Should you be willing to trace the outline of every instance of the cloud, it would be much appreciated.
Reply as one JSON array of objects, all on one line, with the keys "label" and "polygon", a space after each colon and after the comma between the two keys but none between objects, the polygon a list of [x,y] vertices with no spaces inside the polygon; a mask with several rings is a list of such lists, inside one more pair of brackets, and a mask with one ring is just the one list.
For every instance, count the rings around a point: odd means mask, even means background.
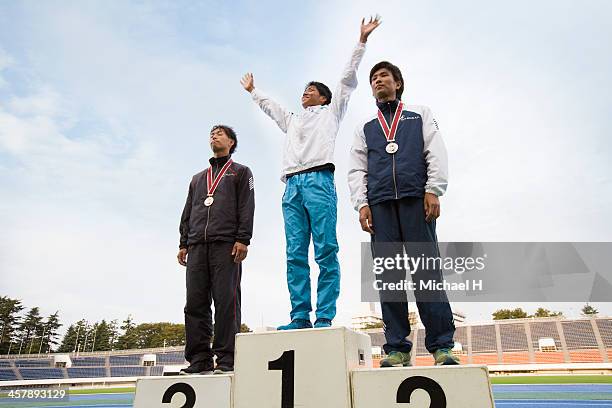
[{"label": "cloud", "polygon": [[[360,17],[374,13],[369,3],[355,1],[348,10],[343,4],[308,3],[291,10],[275,5],[214,6],[209,3],[75,3],[61,7],[36,1],[8,7],[0,30],[4,51],[0,50],[0,219],[4,232],[0,240],[0,276],[7,290],[28,304],[50,304],[61,294],[60,310],[68,321],[86,317],[120,318],[132,312],[138,320],[182,320],[183,271],[175,262],[178,221],[190,176],[208,165],[207,132],[214,123],[228,123],[237,129],[241,144],[235,159],[250,166],[255,173],[257,202],[255,234],[243,275],[244,320],[251,326],[284,322],[290,310],[285,280],[285,247],[280,202],[284,186],[278,181],[283,135],[255,106],[237,83],[245,71],[256,72],[256,84],[291,109],[299,110],[299,91],[308,80],[317,79],[334,86],[358,36]],[[607,109],[611,105],[607,73],[612,65],[604,39],[610,35],[596,6],[581,9],[574,19],[568,16],[565,2],[546,17],[540,8],[528,14],[508,6],[502,13],[484,3],[477,7],[389,2],[382,26],[372,35],[359,74],[360,85],[353,96],[336,145],[340,257],[343,275],[337,322],[347,324],[359,305],[359,243],[369,237],[361,232],[350,204],[346,182],[348,148],[356,122],[373,109],[367,78],[368,67],[385,58],[397,63],[405,72],[408,102],[430,105],[441,125],[450,156],[451,179],[438,229],[441,240],[609,240],[611,197]],[[47,284],[25,286],[14,277],[17,270],[22,278]],[[317,268],[311,256],[312,276],[316,280]],[[574,27],[589,22],[577,32]]]}]

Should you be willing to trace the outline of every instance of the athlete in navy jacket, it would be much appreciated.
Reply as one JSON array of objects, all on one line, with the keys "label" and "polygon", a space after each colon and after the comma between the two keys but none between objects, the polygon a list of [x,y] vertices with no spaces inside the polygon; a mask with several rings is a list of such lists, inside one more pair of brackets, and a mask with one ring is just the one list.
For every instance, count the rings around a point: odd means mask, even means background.
[{"label": "athlete in navy jacket", "polygon": [[[408,255],[421,256],[422,244],[418,254],[413,252],[416,245],[405,245],[409,242],[425,243],[429,256],[439,256],[435,227],[436,219],[440,213],[439,197],[445,192],[447,185],[447,159],[446,150],[436,122],[429,108],[423,106],[405,105],[401,100],[404,84],[400,69],[385,60],[375,65],[370,72],[370,83],[377,102],[377,112],[357,127],[351,154],[349,181],[353,205],[359,212],[359,219],[363,230],[371,234],[373,256],[378,257],[394,257],[405,249]],[[433,354],[437,365],[458,364],[457,358],[452,354],[454,327],[452,312],[445,293],[441,291],[425,292],[414,290],[420,317],[426,329],[425,346]],[[410,333],[406,292],[380,292],[382,313],[385,326],[386,343],[384,347],[387,357],[380,362],[382,367],[410,365],[412,344],[407,338]],[[383,282],[399,282],[406,277],[406,269],[385,270],[382,276]],[[435,270],[433,274],[420,271],[411,277],[413,282],[427,278],[442,279],[441,271]]]}]

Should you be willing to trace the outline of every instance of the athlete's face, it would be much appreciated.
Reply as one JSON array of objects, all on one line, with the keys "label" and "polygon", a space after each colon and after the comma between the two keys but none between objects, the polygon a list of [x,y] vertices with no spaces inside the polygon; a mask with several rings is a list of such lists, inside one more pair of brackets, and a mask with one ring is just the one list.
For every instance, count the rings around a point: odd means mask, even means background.
[{"label": "athlete's face", "polygon": [[234,142],[226,133],[223,128],[217,128],[210,132],[210,145],[212,150],[215,154],[220,153],[224,153],[229,154],[229,149],[233,146]]},{"label": "athlete's face", "polygon": [[325,97],[321,95],[316,87],[310,84],[304,91],[301,100],[303,108],[310,106],[314,106],[321,105],[326,101]]},{"label": "athlete's face", "polygon": [[391,100],[395,100],[397,91],[402,85],[400,81],[395,81],[395,80],[391,72],[385,68],[381,68],[373,74],[371,81],[371,86],[374,97],[380,101]]}]

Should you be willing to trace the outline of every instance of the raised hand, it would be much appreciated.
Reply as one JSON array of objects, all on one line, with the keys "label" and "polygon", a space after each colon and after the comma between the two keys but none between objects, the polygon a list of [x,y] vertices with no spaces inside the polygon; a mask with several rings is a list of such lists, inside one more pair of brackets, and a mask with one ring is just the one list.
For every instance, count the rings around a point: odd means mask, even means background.
[{"label": "raised hand", "polygon": [[366,23],[364,18],[362,19],[360,33],[360,43],[366,43],[369,36],[382,22],[381,17],[377,14],[373,19],[370,15],[370,20]]},{"label": "raised hand", "polygon": [[240,82],[244,89],[249,92],[249,93],[253,91],[254,87],[254,78],[252,73],[247,73],[241,78]]}]

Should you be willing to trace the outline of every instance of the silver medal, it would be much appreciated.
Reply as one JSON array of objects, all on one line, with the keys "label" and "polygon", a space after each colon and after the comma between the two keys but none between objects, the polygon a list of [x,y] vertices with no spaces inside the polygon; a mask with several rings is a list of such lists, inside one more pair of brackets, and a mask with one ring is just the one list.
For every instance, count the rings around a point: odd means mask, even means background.
[{"label": "silver medal", "polygon": [[207,206],[207,207],[212,205],[214,201],[214,198],[212,196],[208,196],[204,201],[204,205]]},{"label": "silver medal", "polygon": [[391,142],[387,144],[386,149],[387,153],[392,154],[396,153],[398,149],[399,148],[397,143],[393,142]]}]

